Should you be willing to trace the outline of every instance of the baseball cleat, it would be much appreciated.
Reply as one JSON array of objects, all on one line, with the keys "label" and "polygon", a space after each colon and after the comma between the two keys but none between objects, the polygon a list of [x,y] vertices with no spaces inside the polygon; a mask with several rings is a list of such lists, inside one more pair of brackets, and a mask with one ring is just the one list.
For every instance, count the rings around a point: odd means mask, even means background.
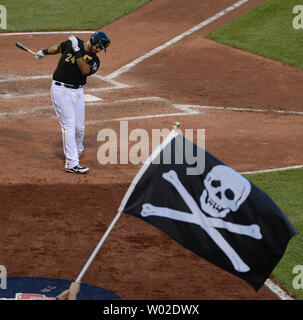
[{"label": "baseball cleat", "polygon": [[87,167],[83,167],[80,165],[78,165],[72,168],[66,168],[65,171],[67,172],[80,174],[84,174],[88,172],[89,170],[89,168]]}]

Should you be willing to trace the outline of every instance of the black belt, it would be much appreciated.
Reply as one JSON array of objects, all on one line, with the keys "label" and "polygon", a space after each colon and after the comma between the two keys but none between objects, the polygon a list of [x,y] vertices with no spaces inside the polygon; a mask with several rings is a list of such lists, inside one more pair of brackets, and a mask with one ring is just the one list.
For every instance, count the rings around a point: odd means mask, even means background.
[{"label": "black belt", "polygon": [[62,85],[63,86],[70,89],[78,89],[82,87],[82,85],[77,85],[67,84],[56,81],[55,84],[55,85],[60,86]]}]

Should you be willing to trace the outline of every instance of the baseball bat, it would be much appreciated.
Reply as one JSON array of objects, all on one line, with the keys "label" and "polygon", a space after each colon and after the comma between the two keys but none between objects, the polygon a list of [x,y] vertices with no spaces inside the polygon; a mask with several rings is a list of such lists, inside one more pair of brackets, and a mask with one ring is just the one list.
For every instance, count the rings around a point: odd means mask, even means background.
[{"label": "baseball bat", "polygon": [[19,48],[32,54],[34,55],[37,54],[28,48],[23,44],[19,42],[16,42],[16,46]]}]

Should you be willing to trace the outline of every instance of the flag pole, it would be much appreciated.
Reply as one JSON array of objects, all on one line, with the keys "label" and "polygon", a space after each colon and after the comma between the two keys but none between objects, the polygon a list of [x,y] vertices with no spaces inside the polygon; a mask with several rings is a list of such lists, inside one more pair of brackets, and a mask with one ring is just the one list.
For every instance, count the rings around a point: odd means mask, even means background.
[{"label": "flag pole", "polygon": [[102,246],[108,236],[114,227],[116,223],[122,214],[125,206],[128,200],[136,185],[148,167],[171,140],[176,137],[180,133],[175,129],[178,129],[180,125],[180,122],[176,121],[172,128],[171,132],[166,138],[154,151],[148,158],[137,174],[133,179],[129,187],[122,200],[117,213],[115,217],[101,239],[88,260],[75,281],[76,282],[80,282],[89,267]]}]

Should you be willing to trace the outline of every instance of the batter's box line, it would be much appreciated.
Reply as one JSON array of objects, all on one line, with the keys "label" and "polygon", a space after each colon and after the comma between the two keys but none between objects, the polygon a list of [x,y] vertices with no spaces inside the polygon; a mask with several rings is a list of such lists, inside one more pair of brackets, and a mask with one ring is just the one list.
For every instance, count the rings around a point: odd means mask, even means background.
[{"label": "batter's box line", "polygon": [[[6,82],[21,81],[36,80],[43,79],[47,79],[52,78],[52,75],[44,75],[28,76],[8,75],[7,74],[7,78],[3,79],[0,79],[0,83]],[[123,84],[117,81],[111,79],[106,76],[97,75],[93,75],[90,77],[95,78],[108,83],[114,86],[121,88],[129,88],[130,86]]]},{"label": "batter's box line", "polygon": [[[123,84],[117,81],[110,79],[105,76],[95,75],[92,76],[92,77],[105,82],[111,85],[110,87],[102,88],[89,88],[84,91],[89,92],[99,92],[108,91],[127,88],[131,88],[129,85]],[[8,78],[4,79],[0,79],[0,83],[18,81],[38,80],[43,79],[51,79],[53,75],[39,75],[37,76],[9,76]],[[44,93],[30,94],[13,94],[9,93],[0,95],[0,99],[10,99],[27,98],[31,98],[47,96],[49,95],[49,91]]]},{"label": "batter's box line", "polygon": [[[97,125],[103,123],[110,122],[125,121],[138,120],[151,119],[158,118],[183,116],[187,116],[199,114],[203,114],[202,112],[195,110],[190,109],[186,106],[171,104],[169,105],[172,106],[179,110],[180,110],[184,112],[168,113],[156,114],[146,115],[127,117],[123,117],[108,119],[96,120],[92,120],[86,121],[86,125]],[[147,100],[151,101],[168,102],[166,99],[158,97],[146,97],[142,98],[136,98],[123,100],[119,100],[114,102],[109,102],[114,104],[121,103],[132,102],[143,101],[147,101]]]},{"label": "batter's box line", "polygon": [[152,96],[148,97],[139,97],[133,98],[123,99],[112,101],[104,101],[92,104],[89,105],[113,105],[125,103],[140,102],[146,101],[161,102],[167,102],[168,104],[168,100],[167,99],[155,96]]},{"label": "batter's box line", "polygon": [[[48,92],[40,92],[42,93],[30,94],[9,94],[11,93],[4,94],[0,94],[0,99],[23,99],[41,97],[45,97],[50,96],[50,93]],[[114,86],[116,87],[97,88],[90,88],[85,90],[85,94],[86,93],[92,92],[90,93],[97,92],[103,92],[117,90],[121,89],[121,87],[118,87]]]},{"label": "batter's box line", "polygon": [[205,109],[216,110],[229,111],[246,112],[267,113],[281,114],[288,115],[303,115],[303,112],[298,111],[276,110],[259,109],[253,108],[232,107],[214,106],[193,105],[191,105],[173,104],[173,106],[179,109],[184,110],[188,112],[193,109]]},{"label": "batter's box line", "polygon": [[149,115],[139,116],[125,117],[108,119],[100,120],[93,120],[85,122],[88,125],[97,125],[101,123],[121,121],[141,120],[148,119],[168,117],[185,116],[190,116],[199,114],[200,115],[205,113],[194,109],[202,109],[223,110],[245,112],[274,113],[288,115],[303,115],[303,112],[292,111],[270,110],[260,109],[240,108],[224,107],[206,106],[196,105],[192,105],[172,104],[172,106],[184,112],[174,113],[161,114]]},{"label": "batter's box line", "polygon": [[[126,103],[132,103],[148,101],[167,103],[169,106],[173,106],[168,100],[163,98],[154,96],[148,97],[139,97],[126,99],[122,99],[113,101],[106,101],[102,100],[97,102],[95,101],[86,103],[86,107],[98,106],[115,105]],[[104,120],[88,121],[88,124],[95,124],[103,122],[111,122],[116,121],[137,119],[152,118],[172,116],[181,116],[199,113],[200,112],[189,110],[182,108],[176,108],[185,112],[164,114],[152,115],[139,116],[120,118],[116,118]],[[46,106],[34,107],[28,110],[20,110],[12,112],[8,112],[0,113],[0,118],[13,117],[21,117],[30,114],[40,113],[47,110],[52,111],[53,109],[51,105]]]},{"label": "batter's box line", "polygon": [[110,119],[98,120],[91,120],[86,122],[86,125],[97,125],[103,123],[111,122],[124,121],[138,120],[151,119],[158,118],[169,117],[184,116],[191,115],[193,114],[181,113],[182,112],[178,113],[160,114],[150,115],[138,116],[128,117],[114,118]]},{"label": "batter's box line", "polygon": [[7,75],[7,77],[3,79],[0,79],[0,83],[8,82],[19,81],[36,80],[43,79],[47,79],[52,77],[52,75],[47,75],[29,76],[25,76],[11,75]]}]

